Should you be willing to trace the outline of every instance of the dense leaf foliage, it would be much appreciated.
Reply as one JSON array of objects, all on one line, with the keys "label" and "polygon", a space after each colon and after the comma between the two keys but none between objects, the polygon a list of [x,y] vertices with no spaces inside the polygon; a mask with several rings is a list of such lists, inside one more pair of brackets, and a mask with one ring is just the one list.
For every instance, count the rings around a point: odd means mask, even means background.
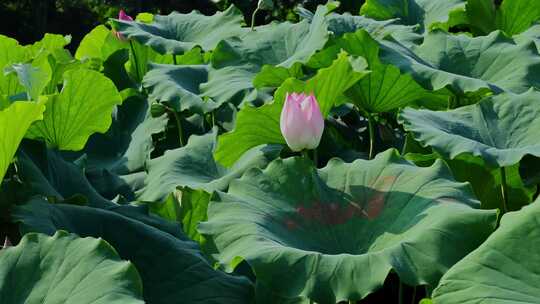
[{"label": "dense leaf foliage", "polygon": [[[75,46],[68,35],[48,34],[30,46],[0,35],[0,240],[15,247],[0,248],[0,302],[13,303],[279,303],[535,303],[539,293],[535,285],[540,270],[535,253],[540,172],[540,52],[540,3],[517,0],[451,0],[369,0],[357,4],[341,3],[353,12],[340,14],[337,0],[312,8],[298,6],[286,22],[261,23],[260,11],[277,17],[282,2],[267,1],[227,6],[210,16],[197,11],[164,15],[144,13],[98,25]],[[241,14],[247,6],[255,11],[253,17]]]}]

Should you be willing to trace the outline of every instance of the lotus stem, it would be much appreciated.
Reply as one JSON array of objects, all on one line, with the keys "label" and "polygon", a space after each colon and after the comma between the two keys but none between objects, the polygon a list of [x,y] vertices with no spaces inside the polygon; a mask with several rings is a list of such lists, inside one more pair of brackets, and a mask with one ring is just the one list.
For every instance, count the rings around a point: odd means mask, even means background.
[{"label": "lotus stem", "polygon": [[177,58],[175,54],[172,54],[173,61],[174,65],[177,65]]},{"label": "lotus stem", "polygon": [[318,151],[316,147],[313,151],[313,161],[315,165],[316,169],[318,166]]},{"label": "lotus stem", "polygon": [[412,295],[412,299],[411,304],[415,304],[416,302],[415,303],[416,299],[417,287],[415,286],[414,285]]},{"label": "lotus stem", "polygon": [[134,62],[135,66],[136,75],[137,77],[137,81],[142,81],[139,69],[138,61],[136,55],[133,45],[133,44],[132,40],[129,40],[130,48],[133,55]]},{"label": "lotus stem", "polygon": [[184,147],[183,130],[181,122],[181,118],[179,114],[173,109],[169,107],[166,107],[167,111],[170,113],[172,113],[175,119],[176,124],[178,133],[179,142],[181,147]]},{"label": "lotus stem", "polygon": [[502,204],[502,208],[503,214],[509,211],[508,208],[508,193],[506,175],[506,171],[505,167],[501,167],[500,169],[501,177],[501,184]]},{"label": "lotus stem", "polygon": [[375,137],[373,116],[372,114],[368,114],[367,116],[368,120],[369,140],[369,158],[370,160],[373,158],[374,154],[374,142],[375,140],[374,135]]},{"label": "lotus stem", "polygon": [[308,150],[302,150],[301,155],[302,153],[302,157],[304,157],[306,159],[310,159]]},{"label": "lotus stem", "polygon": [[256,30],[254,29],[255,25],[255,19],[256,15],[259,11],[259,7],[257,7],[253,13],[252,15],[251,22],[251,31],[252,31]]}]

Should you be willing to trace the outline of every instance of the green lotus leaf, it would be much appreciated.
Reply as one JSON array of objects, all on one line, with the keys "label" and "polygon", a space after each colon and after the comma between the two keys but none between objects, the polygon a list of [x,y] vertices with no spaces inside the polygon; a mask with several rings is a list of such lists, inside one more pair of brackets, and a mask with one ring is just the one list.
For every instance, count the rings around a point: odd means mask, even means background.
[{"label": "green lotus leaf", "polygon": [[213,269],[211,265],[203,258],[195,243],[178,238],[173,235],[112,211],[79,206],[60,204],[51,204],[38,199],[34,199],[29,202],[14,209],[12,215],[14,220],[20,222],[22,233],[37,232],[52,235],[57,229],[65,230],[82,236],[101,237],[116,249],[121,258],[131,261],[137,268],[142,279],[145,302],[158,304],[165,303],[249,303],[253,295],[251,283],[245,278],[227,274]]},{"label": "green lotus leaf", "polygon": [[281,150],[281,146],[264,146],[258,147],[246,153],[229,169],[223,167],[214,160],[213,155],[216,139],[216,132],[211,132],[202,136],[191,136],[185,147],[167,151],[163,156],[150,160],[146,167],[148,174],[144,182],[145,187],[136,194],[139,201],[162,201],[178,187],[186,186],[195,189],[202,189],[208,192],[226,189],[230,181],[240,176],[248,169],[255,167],[263,167],[278,156]]},{"label": "green lotus leaf", "polygon": [[531,41],[536,44],[537,50],[540,50],[540,25],[537,24],[532,26],[527,30],[520,34],[513,37],[516,42],[522,44],[527,43]]},{"label": "green lotus leaf", "polygon": [[225,12],[218,12],[212,16],[206,16],[196,12],[192,12],[188,14],[182,14],[175,12],[165,16],[159,15],[154,15],[152,23],[132,22],[113,19],[113,25],[116,30],[129,39],[134,39],[143,44],[149,46],[153,49],[162,54],[182,54],[190,50],[196,46],[200,46],[204,51],[210,51],[214,49],[221,40],[242,35],[247,30],[241,27],[243,20],[243,14],[237,9],[231,5]]},{"label": "green lotus leaf", "polygon": [[451,14],[454,11],[464,10],[466,1],[462,0],[449,0],[443,1],[421,0],[367,0],[360,9],[360,14],[372,18],[380,20],[399,18],[402,23],[406,25],[419,25],[422,31],[431,29],[432,25],[449,23]]},{"label": "green lotus leaf", "polygon": [[[83,239],[59,230],[51,237],[42,234],[30,233],[25,235],[18,246],[8,248],[0,251],[0,296],[4,304],[17,303],[42,303],[46,304],[59,303],[104,304],[144,303],[142,299],[142,284],[138,273],[132,263],[120,260],[115,250],[105,241],[88,237]],[[16,283],[24,281],[24,285]]]},{"label": "green lotus leaf", "polygon": [[[488,166],[482,158],[473,156],[467,153],[464,153],[451,160],[446,158],[445,161],[451,169],[453,175],[457,181],[470,183],[476,197],[481,201],[482,209],[492,209],[501,208],[504,199],[501,190],[502,178],[500,168]],[[520,163],[512,166],[505,168],[505,183],[507,187],[508,210],[518,210],[532,201],[537,189],[536,185],[527,185],[520,175]],[[442,157],[436,153],[432,153],[427,155],[416,153],[407,153],[405,158],[421,166],[431,165],[437,159]]]},{"label": "green lotus leaf", "polygon": [[122,99],[116,88],[110,79],[95,71],[84,69],[77,69],[64,72],[64,84],[62,90],[59,94],[44,97],[46,104],[46,109],[43,120],[33,125],[27,134],[28,138],[37,139],[44,139],[48,144],[61,150],[79,150],[83,149],[90,135],[96,132],[103,133],[107,131],[112,123],[111,114],[115,105],[121,104]]},{"label": "green lotus leaf", "polygon": [[63,50],[65,46],[71,42],[71,35],[64,36],[59,34],[54,34],[46,33],[41,40],[36,42],[33,44],[25,47],[29,50],[31,57],[36,57],[43,53],[53,53],[59,50]]},{"label": "green lotus leaf", "polygon": [[540,4],[525,0],[503,0],[501,6],[497,8],[492,0],[468,0],[466,9],[469,22],[476,34],[487,34],[497,29],[501,30],[509,36],[513,36],[521,33],[529,29],[534,23],[540,19]]},{"label": "green lotus leaf", "polygon": [[540,109],[537,105],[540,93],[532,90],[523,94],[517,95],[510,93],[505,93],[486,98],[479,103],[444,112],[425,110],[406,109],[401,112],[398,119],[407,131],[411,132],[415,139],[424,145],[430,146],[447,158],[452,159],[463,153],[468,153],[482,158],[490,167],[505,167],[515,165],[527,154],[540,156],[540,146],[537,139],[536,131],[540,126]]},{"label": "green lotus leaf", "polygon": [[[18,161],[19,177],[28,190],[23,196],[29,198],[35,196],[46,197],[49,202],[82,205],[94,208],[107,210],[160,230],[183,240],[187,239],[182,233],[179,225],[173,222],[165,221],[150,214],[148,206],[143,204],[118,204],[106,199],[88,182],[82,169],[62,158],[56,150],[44,149],[42,142],[37,145],[27,142],[22,145]],[[109,187],[114,188],[115,186],[112,182]]]},{"label": "green lotus leaf", "polygon": [[0,184],[3,179],[12,159],[16,152],[21,141],[24,137],[28,129],[32,123],[43,118],[43,114],[45,107],[40,103],[20,102],[16,102],[3,109],[0,113]]},{"label": "green lotus leaf", "polygon": [[206,238],[199,233],[197,229],[199,223],[207,220],[207,210],[209,202],[210,202],[211,194],[203,190],[195,190],[185,187],[181,189],[180,202],[181,206],[179,219],[182,223],[183,230],[189,238],[199,243],[204,250],[207,244],[208,244]]},{"label": "green lotus leaf", "polygon": [[264,144],[286,144],[282,136],[279,125],[280,115],[287,92],[298,92],[313,93],[316,97],[322,113],[326,117],[332,108],[346,102],[345,92],[357,82],[368,74],[366,62],[363,58],[350,56],[345,52],[341,52],[330,67],[319,69],[315,76],[305,82],[291,78],[285,81],[279,89],[274,93],[274,102],[257,108],[247,106],[241,109],[238,114],[235,129],[231,132],[219,136],[219,144],[215,153],[216,160],[224,166],[229,167],[247,151],[252,148]]},{"label": "green lotus leaf", "polygon": [[540,19],[540,5],[539,3],[522,0],[504,0],[500,7],[499,13],[497,16],[497,24],[500,29],[510,36],[521,33],[529,28],[534,23]]},{"label": "green lotus leaf", "polygon": [[107,60],[110,55],[119,50],[129,48],[129,44],[121,41],[104,25],[98,25],[83,37],[75,53],[75,58],[79,60],[96,59],[103,61]]},{"label": "green lotus leaf", "polygon": [[447,304],[456,303],[464,304],[485,303],[501,304],[512,303],[537,303],[540,296],[540,291],[534,283],[537,279],[540,272],[540,257],[535,253],[540,237],[540,232],[538,228],[538,219],[540,215],[540,205],[538,200],[516,212],[507,213],[502,217],[500,227],[479,247],[451,268],[442,278],[439,285],[433,292],[433,303]]},{"label": "green lotus leaf", "polygon": [[494,228],[497,212],[474,209],[479,206],[467,184],[455,182],[446,166],[440,161],[427,168],[417,167],[399,157],[394,150],[388,150],[371,161],[359,160],[349,164],[333,158],[324,169],[316,170],[311,161],[304,158],[292,158],[274,161],[264,170],[254,169],[247,172],[242,178],[231,183],[227,192],[214,199],[208,209],[208,221],[198,226],[201,233],[212,237],[220,253],[220,261],[233,269],[243,258],[253,268],[258,280],[279,295],[291,298],[302,296],[320,303],[334,303],[346,300],[359,300],[381,287],[390,271],[395,271],[403,282],[411,286],[424,284],[434,287],[447,269],[481,244]]},{"label": "green lotus leaf", "polygon": [[235,98],[242,100],[254,89],[253,78],[267,65],[265,72],[269,73],[274,67],[279,70],[293,68],[296,63],[306,63],[315,52],[323,48],[329,37],[327,20],[325,16],[328,12],[328,7],[320,5],[311,21],[307,20],[294,24],[288,22],[271,24],[257,27],[255,31],[250,31],[240,38],[230,38],[219,43],[212,55],[212,66],[210,70],[207,83],[201,85],[201,90],[204,95],[221,104]]},{"label": "green lotus leaf", "polygon": [[367,31],[371,36],[377,40],[381,40],[390,36],[401,43],[409,46],[422,40],[422,36],[416,32],[415,26],[408,26],[399,24],[399,19],[383,20],[376,20],[362,16],[356,16],[348,14],[342,14],[342,15],[333,13],[327,17],[329,26],[329,30],[337,36],[341,36],[346,33],[353,33],[361,29]]},{"label": "green lotus leaf", "polygon": [[102,25],[98,25],[87,34],[83,37],[75,53],[75,58],[79,60],[83,60],[87,58],[102,58],[102,48],[108,35],[110,35],[110,30],[106,26]]},{"label": "green lotus leaf", "polygon": [[367,60],[371,73],[359,81],[348,91],[348,95],[353,103],[363,110],[372,113],[387,112],[402,107],[420,99],[429,98],[429,93],[422,87],[408,74],[402,74],[398,68],[392,65],[382,64],[379,59],[379,45],[365,30],[360,30],[354,33],[347,33],[338,41],[338,45],[343,49],[353,55],[361,56]]},{"label": "green lotus leaf", "polygon": [[423,44],[408,49],[393,42],[384,42],[381,52],[381,59],[384,63],[396,65],[402,72],[409,73],[426,88],[433,90],[438,90],[448,86],[455,94],[460,95],[469,92],[476,92],[480,90],[491,90],[498,93],[504,90],[519,93],[525,92],[531,87],[540,87],[540,57],[533,43],[517,43],[497,31],[487,36],[472,38],[465,35],[454,35],[439,31],[434,31],[426,35]]},{"label": "green lotus leaf", "polygon": [[167,115],[163,115],[156,117],[152,117],[149,102],[144,98],[137,94],[126,96],[121,106],[118,106],[112,121],[110,129],[104,134],[97,133],[91,136],[84,151],[87,155],[87,169],[91,170],[96,169],[105,168],[113,172],[120,174],[126,174],[145,170],[144,166],[154,148],[154,144],[152,139],[152,135],[165,131],[168,119]]},{"label": "green lotus leaf", "polygon": [[131,202],[135,199],[135,192],[140,189],[146,176],[145,165],[155,147],[153,140],[156,134],[165,132],[168,119],[167,113],[157,117],[152,117],[149,102],[139,94],[126,96],[122,104],[118,107],[109,130],[104,134],[97,133],[91,136],[84,151],[85,155],[81,158],[85,165],[85,174],[92,186],[103,196],[108,199],[113,199],[119,195]]},{"label": "green lotus leaf", "polygon": [[4,73],[4,69],[14,64],[24,62],[29,56],[28,50],[22,46],[14,39],[1,35],[0,36],[0,95],[4,95],[9,96],[24,92],[24,88],[20,84],[16,74],[11,73],[7,74]]},{"label": "green lotus leaf", "polygon": [[10,67],[4,70],[10,73],[15,73],[19,79],[20,85],[24,87],[27,93],[27,99],[30,100],[37,101],[39,97],[52,79],[52,71],[48,63],[47,64],[36,67],[31,64],[14,64]]},{"label": "green lotus leaf", "polygon": [[82,169],[62,158],[57,151],[45,148],[43,143],[37,142],[24,142],[20,148],[21,152],[18,156],[18,170],[19,176],[22,181],[28,188],[25,194],[28,196],[39,196],[46,197],[53,202],[60,202],[75,197],[84,197],[85,201],[76,201],[80,204],[87,204],[92,207],[107,208],[114,207],[117,205],[102,197],[92,186],[85,177]]},{"label": "green lotus leaf", "polygon": [[165,64],[173,64],[173,59],[175,55],[167,54],[161,54],[154,50],[150,47],[140,43],[136,41],[131,41],[130,44],[129,61],[126,66],[129,76],[138,83],[142,82],[148,70],[150,63]]},{"label": "green lotus leaf", "polygon": [[483,35],[489,34],[497,29],[496,22],[496,7],[494,1],[490,0],[468,0],[466,6],[466,12],[469,24],[473,33]]},{"label": "green lotus leaf", "polygon": [[149,71],[145,76],[143,80],[143,85],[149,92],[149,98],[155,100],[169,104],[175,111],[180,112],[187,110],[201,114],[211,112],[221,105],[210,100],[204,100],[200,94],[199,85],[208,81],[208,67],[205,65],[184,65],[178,66],[172,65],[150,64]]}]

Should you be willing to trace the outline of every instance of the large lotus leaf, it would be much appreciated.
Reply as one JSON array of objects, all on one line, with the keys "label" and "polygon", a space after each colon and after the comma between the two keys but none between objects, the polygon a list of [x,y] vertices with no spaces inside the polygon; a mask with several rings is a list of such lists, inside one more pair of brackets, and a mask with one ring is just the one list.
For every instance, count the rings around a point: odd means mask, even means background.
[{"label": "large lotus leaf", "polygon": [[31,196],[36,195],[46,197],[51,201],[59,202],[74,197],[84,196],[85,202],[90,206],[94,207],[107,208],[116,206],[117,205],[102,197],[92,186],[85,177],[82,169],[67,161],[62,158],[57,151],[44,148],[42,143],[32,143],[24,142],[19,150],[23,151],[18,155],[18,170],[19,177],[28,188],[26,194]]},{"label": "large lotus leaf", "polygon": [[202,114],[215,110],[220,105],[210,100],[204,100],[200,94],[199,85],[208,81],[208,67],[205,65],[184,65],[178,66],[172,65],[150,64],[149,71],[145,76],[143,80],[143,85],[150,93],[149,98],[155,100],[169,104],[178,112],[186,110]]},{"label": "large lotus leaf", "polygon": [[216,160],[224,166],[229,167],[247,151],[252,148],[264,144],[286,144],[282,136],[279,125],[280,115],[287,92],[298,92],[313,93],[316,97],[322,112],[323,116],[327,116],[332,108],[343,103],[347,100],[343,94],[370,71],[366,71],[366,62],[362,57],[355,58],[343,52],[333,62],[331,66],[318,70],[317,74],[306,82],[291,78],[284,82],[274,95],[274,102],[257,108],[246,106],[238,113],[235,129],[231,132],[219,136],[219,143],[215,153]]},{"label": "large lotus leaf", "polygon": [[418,24],[422,30],[429,30],[435,24],[444,24],[450,22],[450,16],[453,11],[463,10],[466,0],[447,0],[443,1],[423,0],[367,0],[361,9],[359,13],[368,17],[381,20],[399,18],[403,24],[410,25],[414,25]]},{"label": "large lotus leaf", "polygon": [[35,231],[52,235],[57,230],[61,229],[83,236],[101,237],[113,246],[122,258],[131,261],[137,268],[141,276],[144,288],[144,299],[149,303],[249,303],[252,296],[251,283],[245,278],[226,274],[216,270],[202,257],[195,243],[178,239],[170,234],[110,211],[85,207],[60,204],[49,204],[38,199],[34,199],[26,204],[15,208],[12,215],[13,219],[21,223],[21,228],[23,232]]},{"label": "large lotus leaf", "polygon": [[42,144],[36,146],[28,142],[22,145],[23,153],[19,154],[18,165],[18,173],[27,190],[24,194],[29,197],[35,196],[46,197],[48,201],[58,203],[64,202],[85,205],[94,208],[105,209],[153,227],[172,235],[180,239],[185,239],[178,224],[160,219],[149,214],[148,206],[126,204],[120,205],[108,200],[101,196],[85,177],[83,170],[71,163],[64,160],[57,151],[53,151],[49,149],[44,149]]},{"label": "large lotus leaf", "polygon": [[26,102],[15,102],[0,112],[0,184],[3,179],[12,159],[16,152],[21,141],[25,135],[28,129],[34,121],[42,119],[45,108],[43,104]]},{"label": "large lotus leaf", "polygon": [[8,73],[10,74],[5,74],[4,69],[12,64],[24,62],[29,56],[29,52],[14,39],[1,35],[0,36],[0,95],[10,96],[24,91],[24,89],[20,84],[16,74]]},{"label": "large lotus leaf", "polygon": [[24,236],[20,244],[0,251],[0,297],[5,304],[32,303],[54,304],[59,303],[104,304],[144,303],[142,299],[142,283],[137,271],[132,263],[120,260],[114,248],[103,240],[91,238],[80,238],[62,231],[58,231],[51,237],[42,234],[30,233]]},{"label": "large lotus leaf", "polygon": [[201,91],[219,104],[229,101],[238,94],[248,95],[253,88],[253,78],[266,66],[265,73],[272,73],[273,68],[280,69],[290,69],[297,63],[306,63],[315,52],[323,48],[329,37],[327,20],[325,16],[329,9],[325,6],[319,6],[311,21],[305,20],[295,24],[287,22],[271,24],[257,27],[255,31],[249,32],[240,38],[233,38],[222,41],[213,52],[212,59],[212,66],[210,70],[208,82],[201,86]]},{"label": "large lotus leaf", "polygon": [[150,47],[162,54],[181,54],[190,50],[195,46],[199,46],[206,51],[212,51],[221,40],[242,35],[246,30],[241,27],[243,20],[243,16],[241,12],[232,5],[225,12],[218,12],[212,16],[206,16],[196,12],[192,12],[188,14],[182,14],[174,12],[166,16],[158,15],[154,15],[152,23],[133,22],[117,20],[113,20],[113,24],[117,31],[126,37],[135,39],[141,43]]},{"label": "large lotus leaf", "polygon": [[420,168],[400,158],[394,150],[388,150],[371,161],[359,160],[347,164],[335,158],[324,169],[318,170],[306,158],[292,158],[274,161],[265,170],[251,169],[242,178],[231,183],[227,194],[211,202],[208,211],[208,222],[200,224],[199,231],[205,235],[211,235],[220,252],[220,259],[224,264],[234,267],[242,258],[250,264],[259,281],[268,286],[274,292],[287,297],[305,296],[318,303],[334,303],[345,300],[359,300],[383,285],[385,279],[391,270],[395,271],[403,282],[412,286],[424,284],[434,286],[447,269],[479,245],[494,230],[497,212],[474,209],[479,206],[467,184],[455,182],[446,166],[440,161],[427,168]]},{"label": "large lotus leaf", "polygon": [[407,131],[411,132],[415,139],[424,145],[431,146],[445,157],[452,159],[463,153],[470,153],[476,156],[480,156],[490,167],[505,167],[515,165],[527,154],[540,156],[540,146],[538,142],[536,133],[540,125],[540,109],[538,105],[540,93],[532,90],[520,95],[506,93],[489,97],[476,104],[448,111],[417,110],[408,108],[402,111],[399,116],[399,120]]},{"label": "large lotus leaf", "polygon": [[435,31],[427,34],[422,45],[408,49],[394,42],[385,42],[381,52],[381,60],[385,63],[393,64],[399,67],[401,71],[409,73],[425,87],[434,90],[438,90],[448,86],[457,94],[488,89],[497,92],[505,90],[517,93],[523,93],[531,87],[540,87],[540,57],[533,43],[517,43],[497,31],[487,36],[472,38],[462,34],[458,35],[449,34],[441,31]]},{"label": "large lotus leaf", "polygon": [[352,102],[358,106],[359,108],[371,113],[376,113],[385,112],[402,107],[422,98],[429,98],[428,92],[422,87],[408,74],[402,74],[398,68],[392,65],[382,64],[379,59],[379,45],[365,30],[360,30],[354,33],[347,33],[339,40],[338,45],[343,49],[353,55],[361,56],[367,60],[371,73],[359,81],[349,90],[348,94]]},{"label": "large lotus leaf", "polygon": [[96,132],[103,133],[107,131],[112,123],[111,114],[114,106],[122,103],[122,99],[116,88],[110,79],[95,71],[84,69],[77,69],[64,72],[64,86],[59,94],[46,96],[46,108],[43,121],[33,125],[27,137],[44,139],[48,144],[61,150],[79,150],[83,149],[90,135]]},{"label": "large lotus leaf", "polygon": [[264,146],[258,147],[246,153],[229,169],[223,167],[214,160],[213,154],[217,135],[215,131],[202,136],[191,136],[188,143],[185,147],[165,152],[163,156],[150,160],[147,165],[148,175],[145,180],[145,187],[138,193],[137,198],[143,201],[162,201],[178,187],[186,186],[195,189],[202,189],[209,192],[226,189],[230,181],[240,176],[247,170],[253,167],[264,167],[279,155],[281,146]]},{"label": "large lotus leaf", "polygon": [[540,271],[540,256],[536,254],[538,242],[540,242],[540,231],[538,227],[538,219],[540,215],[540,205],[538,200],[519,211],[505,214],[502,218],[500,226],[481,246],[451,268],[442,278],[439,285],[433,293],[433,299],[435,303],[446,304],[457,303],[462,304],[485,303],[501,304],[514,303],[537,303],[540,296],[540,290],[536,284]]},{"label": "large lotus leaf", "polygon": [[414,31],[417,29],[413,26],[408,26],[400,24],[398,19],[384,20],[376,20],[362,16],[356,16],[346,13],[341,15],[333,13],[327,16],[329,26],[328,28],[335,36],[340,36],[346,33],[353,33],[360,29],[367,31],[371,36],[377,40],[381,40],[390,36],[407,46],[409,46],[417,42],[422,40],[422,36]]},{"label": "large lotus leaf", "polygon": [[167,115],[156,117],[151,117],[149,102],[137,93],[126,97],[123,102],[114,112],[110,129],[104,134],[95,134],[90,137],[86,149],[88,169],[96,169],[105,168],[115,173],[122,174],[126,174],[144,170],[145,164],[154,148],[154,144],[152,139],[152,135],[165,131],[168,119]]},{"label": "large lotus leaf", "polygon": [[154,149],[153,137],[158,133],[165,132],[168,119],[167,114],[157,117],[151,117],[148,101],[138,95],[131,95],[124,100],[114,113],[111,128],[104,134],[95,134],[91,136],[84,152],[85,173],[89,181],[100,194],[109,199],[113,199],[119,195],[130,201],[135,200],[135,192],[141,188],[146,175],[145,165]]}]

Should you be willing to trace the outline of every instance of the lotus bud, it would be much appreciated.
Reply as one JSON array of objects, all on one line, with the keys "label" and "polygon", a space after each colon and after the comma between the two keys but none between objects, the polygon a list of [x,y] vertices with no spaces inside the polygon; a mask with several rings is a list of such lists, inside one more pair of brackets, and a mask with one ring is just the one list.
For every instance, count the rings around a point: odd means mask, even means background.
[{"label": "lotus bud", "polygon": [[[123,9],[121,9],[118,16],[118,19],[124,21],[133,21],[133,19],[131,16],[127,15]],[[119,40],[124,41],[127,39],[120,33],[116,31],[114,31],[114,33]]]},{"label": "lotus bud", "polygon": [[297,152],[306,149],[314,149],[319,145],[324,128],[324,119],[321,113],[317,100],[313,94],[307,95],[303,93],[287,93],[285,103],[281,113],[280,126],[282,134],[291,150]]}]

